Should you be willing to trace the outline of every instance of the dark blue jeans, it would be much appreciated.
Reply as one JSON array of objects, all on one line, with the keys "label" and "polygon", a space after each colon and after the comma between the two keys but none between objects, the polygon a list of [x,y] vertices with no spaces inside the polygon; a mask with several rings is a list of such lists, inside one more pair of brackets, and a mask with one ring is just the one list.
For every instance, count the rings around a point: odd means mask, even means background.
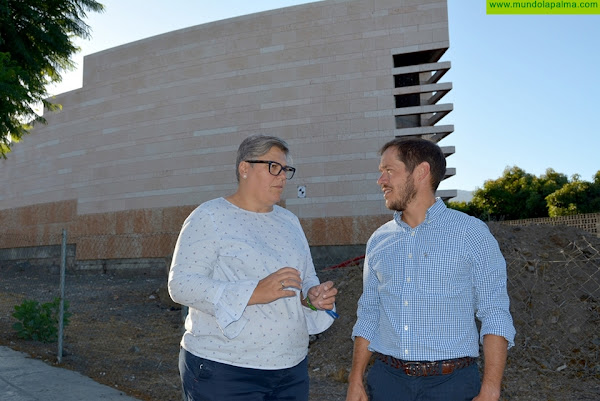
[{"label": "dark blue jeans", "polygon": [[308,401],[309,391],[308,362],[306,358],[299,364],[291,368],[276,370],[267,370],[238,367],[209,360],[195,356],[181,348],[179,359],[179,368],[185,400],[190,401]]},{"label": "dark blue jeans", "polygon": [[456,370],[452,374],[435,376],[408,376],[401,370],[390,366],[377,359],[369,371],[367,378],[367,391],[370,401],[470,401],[477,396],[480,390],[480,378],[477,364]]}]

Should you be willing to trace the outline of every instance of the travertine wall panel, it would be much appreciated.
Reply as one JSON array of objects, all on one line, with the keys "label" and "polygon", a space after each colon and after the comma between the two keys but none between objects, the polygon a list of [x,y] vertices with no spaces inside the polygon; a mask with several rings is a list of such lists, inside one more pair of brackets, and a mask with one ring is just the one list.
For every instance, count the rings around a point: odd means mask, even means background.
[{"label": "travertine wall panel", "polygon": [[[59,245],[62,240],[62,229],[67,230],[67,244],[76,248],[76,261],[129,259],[136,258],[169,258],[172,254],[178,234],[185,219],[196,206],[188,206],[133,210],[88,214],[82,215],[77,213],[75,200],[71,200],[9,209],[0,211],[0,220],[2,224],[0,235],[0,249],[22,248],[49,245]],[[364,244],[372,232],[380,225],[391,218],[389,211],[382,215],[376,215],[378,210],[371,210],[371,215],[348,217],[348,213],[354,213],[365,204],[361,200],[365,195],[357,195],[354,202],[339,202],[334,195],[326,199],[332,202],[323,208],[327,217],[309,218],[301,218],[301,223],[312,246],[345,245]],[[296,206],[285,204],[289,209],[297,213],[302,213]],[[345,212],[339,215],[339,209]]]},{"label": "travertine wall panel", "polygon": [[[395,135],[393,54],[449,47],[446,0],[339,0],[323,1],[204,24],[137,41],[85,57],[83,88],[57,96],[55,101],[63,105],[63,111],[46,115],[49,125],[39,127],[15,147],[8,160],[1,160],[0,211],[51,203],[57,205],[75,203],[76,216],[66,220],[74,233],[89,235],[161,232],[168,227],[177,232],[183,219],[177,211],[213,198],[230,194],[235,190],[235,152],[242,139],[257,132],[281,136],[290,143],[297,176],[287,184],[283,203],[305,222],[333,217],[354,223],[370,216],[388,215],[376,184],[379,147]],[[16,217],[9,212],[9,219],[17,219],[31,229],[41,223],[35,234],[44,237],[49,227],[62,221],[40,223],[30,216]],[[341,239],[332,234],[324,240],[339,243],[356,240],[353,234]],[[167,209],[180,222],[174,227],[163,220]],[[297,198],[297,186],[306,186],[307,198]],[[24,230],[11,223],[14,230]]]}]

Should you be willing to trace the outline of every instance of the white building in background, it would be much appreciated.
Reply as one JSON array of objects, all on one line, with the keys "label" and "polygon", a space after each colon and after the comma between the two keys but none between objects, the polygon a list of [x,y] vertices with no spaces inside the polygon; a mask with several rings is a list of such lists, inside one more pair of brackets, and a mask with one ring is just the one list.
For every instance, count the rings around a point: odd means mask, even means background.
[{"label": "white building in background", "polygon": [[[453,86],[442,80],[451,63],[441,59],[449,46],[447,0],[329,0],[258,13],[186,28],[92,54],[85,58],[82,88],[57,96],[54,102],[62,104],[62,112],[46,114],[48,124],[39,126],[12,150],[7,160],[1,160],[0,214],[5,232],[36,235],[38,240],[65,223],[77,235],[109,235],[140,232],[177,232],[189,209],[209,199],[230,194],[235,190],[235,153],[242,138],[258,133],[277,135],[289,142],[297,173],[286,189],[282,205],[300,217],[312,245],[364,244],[372,229],[389,216],[377,183],[380,145],[397,136],[422,136],[437,142],[453,131],[453,125],[443,125],[443,117],[452,110],[452,104],[443,103],[443,97]],[[442,198],[456,197],[456,191],[441,191]],[[442,147],[448,156],[455,148]]]}]

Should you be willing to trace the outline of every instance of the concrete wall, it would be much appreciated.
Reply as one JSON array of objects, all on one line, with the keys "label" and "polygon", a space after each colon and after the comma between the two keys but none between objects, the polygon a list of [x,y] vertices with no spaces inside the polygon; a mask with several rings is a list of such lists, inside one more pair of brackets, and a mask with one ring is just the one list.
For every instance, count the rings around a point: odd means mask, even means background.
[{"label": "concrete wall", "polygon": [[[46,246],[36,246],[0,249],[0,269],[3,271],[11,270],[24,271],[39,268],[55,274],[60,272],[62,257],[62,245],[48,245]],[[75,246],[70,245],[65,248],[66,254],[66,267],[72,270],[75,263]]]},{"label": "concrete wall", "polygon": [[[235,152],[242,139],[253,133],[276,134],[289,142],[297,174],[287,187],[281,204],[300,217],[312,245],[343,245],[364,244],[369,233],[390,216],[376,184],[379,146],[400,133],[395,118],[394,56],[422,51],[445,50],[449,44],[446,0],[329,0],[239,17],[187,28],[116,47],[85,57],[83,88],[57,96],[54,101],[63,105],[62,112],[45,114],[49,124],[37,126],[0,164],[2,183],[0,190],[0,233],[20,233],[46,245],[65,225],[73,239],[78,237],[77,254],[85,259],[118,255],[115,235],[177,233],[184,218],[198,203],[235,192]],[[163,240],[157,249],[149,239],[135,257],[152,257],[167,254],[172,240]],[[99,254],[85,246],[85,236],[105,237],[103,249]],[[306,188],[306,198],[297,197],[298,185]],[[11,247],[11,236],[6,236],[0,247]],[[417,72],[430,76],[429,67]],[[431,113],[429,104],[420,111]]]},{"label": "concrete wall", "polygon": [[[76,212],[76,200],[16,208],[0,211],[3,230],[0,234],[0,269],[43,269],[53,273],[59,272],[63,228],[67,234],[67,271],[125,274],[134,271],[143,271],[148,274],[166,274],[181,225],[194,206],[149,209],[81,215]],[[382,216],[378,218],[349,218],[302,219],[301,223],[310,241],[315,265],[319,268],[327,267],[364,254],[364,244],[371,232],[390,217]]]},{"label": "concrete wall", "polygon": [[[179,231],[183,222],[195,206],[189,206],[122,211],[91,214],[78,214],[75,200],[70,201],[49,203],[4,210],[0,210],[0,220],[2,224],[0,235],[0,249],[36,247],[40,246],[61,244],[63,228],[67,231],[67,243],[76,245],[76,260],[85,260],[140,258],[168,258],[172,254]],[[311,246],[345,245],[365,244],[370,234],[379,226],[391,218],[390,214],[378,216],[352,217],[338,217],[300,220]]]}]

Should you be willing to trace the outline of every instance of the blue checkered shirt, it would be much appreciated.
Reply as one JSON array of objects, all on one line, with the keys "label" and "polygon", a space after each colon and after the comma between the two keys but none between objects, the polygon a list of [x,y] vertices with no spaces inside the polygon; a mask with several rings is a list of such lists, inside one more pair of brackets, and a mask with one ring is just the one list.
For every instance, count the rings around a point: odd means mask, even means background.
[{"label": "blue checkered shirt", "polygon": [[[505,337],[510,347],[514,345],[515,331],[509,309],[509,300],[506,287],[506,264],[495,239],[483,221],[446,207],[440,198],[427,211],[425,221],[413,229],[401,220],[401,212],[396,212],[393,219],[374,232],[367,244],[364,272],[363,293],[358,303],[357,320],[351,337],[361,336],[370,342],[369,350],[409,361],[433,361],[479,355],[479,343],[487,333]],[[478,334],[475,317],[481,321],[481,328]]]}]

